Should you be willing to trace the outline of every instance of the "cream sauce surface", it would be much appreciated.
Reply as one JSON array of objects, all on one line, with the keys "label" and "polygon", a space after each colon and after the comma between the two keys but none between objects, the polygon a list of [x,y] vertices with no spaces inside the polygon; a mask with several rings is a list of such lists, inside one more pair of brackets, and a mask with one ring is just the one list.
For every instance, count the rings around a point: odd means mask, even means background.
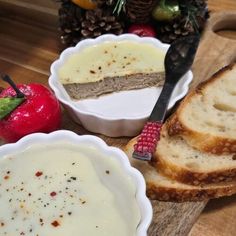
[{"label": "cream sauce surface", "polygon": [[21,235],[34,236],[123,236],[135,236],[137,227],[140,220],[140,213],[139,208],[135,199],[135,186],[132,179],[123,172],[121,165],[113,158],[103,158],[101,152],[95,148],[85,144],[75,145],[64,142],[60,143],[41,145],[34,145],[19,153],[13,153],[12,155],[1,157],[0,162],[0,235],[15,236]]},{"label": "cream sauce surface", "polygon": [[107,42],[97,45],[85,48],[79,53],[75,53],[69,56],[65,62],[60,68],[58,73],[60,81],[64,84],[77,83],[84,83],[95,82],[103,79],[106,77],[122,76],[139,73],[156,73],[164,71],[164,61],[165,53],[163,50],[159,49],[152,45],[148,44],[129,41],[123,41],[119,42]]}]

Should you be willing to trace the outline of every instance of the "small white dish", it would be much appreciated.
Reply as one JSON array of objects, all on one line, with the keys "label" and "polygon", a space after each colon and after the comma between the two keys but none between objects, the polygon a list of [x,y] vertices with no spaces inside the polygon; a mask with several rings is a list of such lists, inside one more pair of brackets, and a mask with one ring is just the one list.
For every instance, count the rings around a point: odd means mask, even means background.
[{"label": "small white dish", "polygon": [[[157,88],[155,87],[129,91],[124,91],[103,96],[96,99],[89,99],[78,101],[72,100],[60,82],[58,76],[58,70],[65,61],[71,54],[78,53],[85,48],[105,42],[110,41],[134,41],[136,42],[150,44],[166,52],[168,49],[169,45],[161,43],[160,41],[154,38],[146,37],[142,38],[132,34],[125,34],[118,36],[107,34],[109,35],[103,35],[95,39],[87,39],[80,42],[74,47],[69,48],[63,51],[59,59],[54,62],[51,66],[51,75],[49,79],[49,84],[56,96],[68,110],[75,121],[83,125],[88,130],[92,132],[99,133],[112,137],[127,136],[136,136],[141,130],[149,116],[161,92],[161,87]],[[168,109],[172,108],[178,100],[182,99],[187,93],[191,82],[193,78],[192,72],[188,71],[181,79],[178,83],[171,97]]]},{"label": "small white dish", "polygon": [[[49,134],[37,133],[26,136],[17,142],[12,144],[5,144],[0,147],[0,156],[3,157],[16,154],[28,149],[33,145],[43,144],[45,149],[45,146],[56,145],[61,145],[63,142],[68,143],[75,144],[79,147],[79,145],[87,145],[96,148],[100,154],[105,154],[98,157],[101,158],[111,158],[116,159],[117,163],[121,166],[124,173],[131,178],[135,187],[134,190],[134,197],[136,200],[140,213],[141,217],[140,222],[137,227],[137,236],[147,236],[147,231],[152,219],[152,207],[150,202],[146,195],[146,186],[145,181],[141,173],[136,169],[131,166],[127,156],[124,153],[124,152],[117,148],[108,146],[103,140],[97,137],[89,135],[80,136],[70,131],[60,130],[61,131],[56,131]],[[119,180],[115,178],[113,185],[117,185],[117,189],[122,189],[118,186],[119,184]]]}]

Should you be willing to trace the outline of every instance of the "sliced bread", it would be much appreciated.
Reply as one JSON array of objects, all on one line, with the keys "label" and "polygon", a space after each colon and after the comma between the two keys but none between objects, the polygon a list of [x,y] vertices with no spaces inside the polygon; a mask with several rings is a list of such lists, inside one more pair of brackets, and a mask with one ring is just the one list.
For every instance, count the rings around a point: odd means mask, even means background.
[{"label": "sliced bread", "polygon": [[138,169],[143,175],[146,181],[147,189],[147,194],[149,198],[153,200],[172,201],[180,202],[189,201],[199,201],[235,194],[236,192],[236,182],[234,181],[229,182],[225,183],[211,184],[199,186],[195,186],[182,183],[171,179],[165,176],[157,170],[159,169],[152,166],[147,162],[142,161],[131,158],[133,151],[133,147],[137,140],[135,137],[127,145],[124,150],[128,156],[132,166]]},{"label": "sliced bread", "polygon": [[175,179],[181,182],[196,185],[221,182],[224,181],[230,181],[235,180],[236,185],[236,154],[231,154],[218,156],[214,154],[201,152],[187,144],[183,138],[179,136],[174,136],[170,137],[166,129],[166,125],[164,125],[161,132],[161,137],[157,147],[155,155],[156,163],[157,168],[163,173],[173,179]]},{"label": "sliced bread", "polygon": [[170,121],[168,127],[168,131],[169,135],[180,135],[192,146],[204,152],[210,152],[219,155],[229,153],[236,153],[236,64],[224,68],[214,75],[211,79],[206,82],[201,84],[198,88],[190,93],[183,101]]}]

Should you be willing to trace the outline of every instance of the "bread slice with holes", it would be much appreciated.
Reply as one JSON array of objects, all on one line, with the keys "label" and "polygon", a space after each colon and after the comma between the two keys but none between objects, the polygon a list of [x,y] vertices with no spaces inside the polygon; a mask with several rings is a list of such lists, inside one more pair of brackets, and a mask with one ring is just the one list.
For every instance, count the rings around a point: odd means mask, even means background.
[{"label": "bread slice with holes", "polygon": [[218,156],[214,154],[202,152],[190,146],[186,142],[182,137],[178,136],[169,136],[165,125],[164,125],[161,132],[161,137],[157,147],[155,155],[156,162],[156,167],[163,173],[171,178],[187,184],[198,185],[204,184],[215,183],[226,181],[231,181],[235,180],[236,185],[236,154],[230,154]]},{"label": "bread slice with holes", "polygon": [[203,83],[199,86],[185,98],[170,121],[168,127],[168,131],[169,135],[179,135],[185,139],[188,144],[202,151],[217,154],[232,153],[236,153],[236,64],[224,68],[217,73],[209,80]]},{"label": "bread slice with holes", "polygon": [[128,156],[130,161],[131,165],[139,170],[143,175],[146,181],[147,190],[147,194],[149,198],[153,200],[172,201],[176,202],[195,201],[199,201],[231,195],[236,193],[236,182],[234,181],[224,183],[204,184],[206,185],[196,186],[182,183],[176,180],[172,180],[171,178],[167,177],[160,172],[156,167],[151,166],[148,162],[137,160],[132,158],[133,147],[137,140],[135,137],[127,145],[124,150]]}]

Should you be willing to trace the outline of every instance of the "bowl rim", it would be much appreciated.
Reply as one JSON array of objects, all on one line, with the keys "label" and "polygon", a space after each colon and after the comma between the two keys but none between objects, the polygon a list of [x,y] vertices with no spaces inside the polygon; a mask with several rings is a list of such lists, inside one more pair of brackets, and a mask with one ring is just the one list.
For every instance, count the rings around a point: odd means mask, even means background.
[{"label": "bowl rim", "polygon": [[140,221],[137,227],[137,236],[147,236],[147,231],[151,223],[153,215],[152,205],[146,195],[146,184],[143,176],[136,168],[132,167],[125,153],[120,149],[112,146],[108,146],[101,138],[91,135],[79,135],[71,131],[67,130],[59,130],[48,134],[42,133],[38,133],[30,134],[24,137],[15,143],[3,144],[0,148],[0,158],[3,158],[7,155],[18,152],[20,150],[24,150],[32,145],[41,143],[45,143],[49,144],[58,142],[63,141],[69,142],[75,144],[89,144],[100,150],[100,151],[109,155],[103,156],[106,158],[115,158],[123,168],[122,169],[131,177],[136,189],[135,197],[140,211],[141,217]]},{"label": "bowl rim", "polygon": [[[131,41],[148,44],[156,47],[162,50],[167,51],[170,45],[163,43],[159,40],[155,38],[149,37],[140,37],[136,35],[127,33],[128,34],[123,34],[118,36],[111,34],[105,34],[94,39],[86,39],[79,42],[76,46],[67,48],[59,55],[59,58],[52,63],[50,69],[49,85],[54,92],[59,101],[66,105],[76,112],[82,115],[95,117],[101,119],[105,121],[118,121],[127,120],[129,121],[145,119],[149,116],[147,114],[143,114],[138,116],[130,116],[125,114],[121,117],[104,116],[100,113],[96,113],[94,112],[81,110],[76,106],[74,101],[70,97],[63,86],[60,82],[58,78],[58,72],[57,74],[58,69],[71,54],[79,52],[85,48],[96,45],[101,44],[107,41],[114,41],[118,42],[123,41]],[[184,97],[188,93],[189,85],[193,79],[193,75],[190,69],[185,75],[186,77],[185,81],[182,87],[182,92],[180,93],[171,100],[168,107],[172,107],[176,102]]]}]

